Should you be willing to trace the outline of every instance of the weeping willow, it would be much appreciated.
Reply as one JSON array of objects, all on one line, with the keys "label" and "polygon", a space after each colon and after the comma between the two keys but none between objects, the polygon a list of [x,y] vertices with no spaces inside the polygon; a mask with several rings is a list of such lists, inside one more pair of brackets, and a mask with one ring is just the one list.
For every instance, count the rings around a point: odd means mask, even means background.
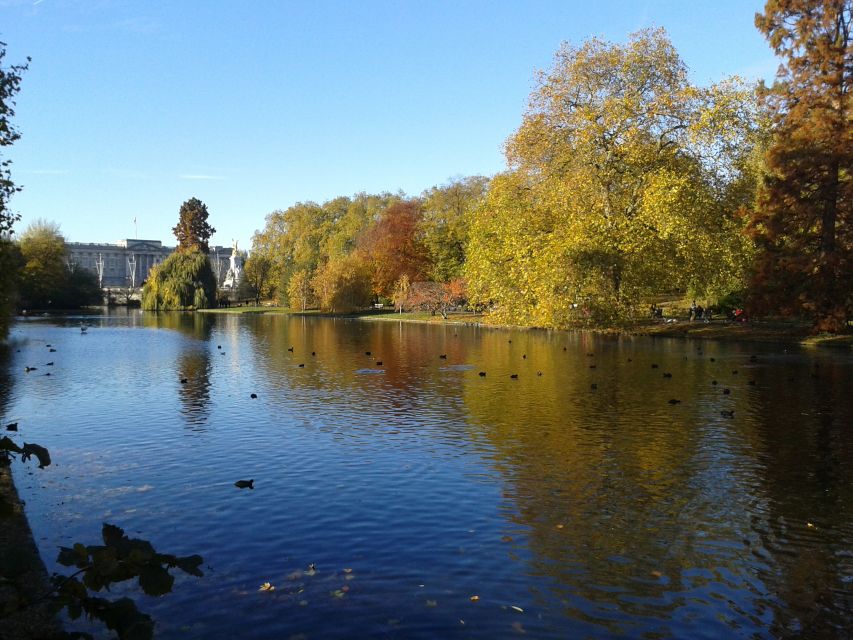
[{"label": "weeping willow", "polygon": [[216,281],[207,255],[198,250],[174,252],[161,264],[153,268],[143,289],[142,307],[146,310],[166,310],[201,309],[213,306],[216,298]]}]

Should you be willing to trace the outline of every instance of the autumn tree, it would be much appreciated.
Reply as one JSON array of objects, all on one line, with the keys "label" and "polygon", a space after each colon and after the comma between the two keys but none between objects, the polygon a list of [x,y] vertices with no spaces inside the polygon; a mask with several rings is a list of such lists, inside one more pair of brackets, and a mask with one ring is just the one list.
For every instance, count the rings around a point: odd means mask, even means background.
[{"label": "autumn tree", "polygon": [[645,30],[631,36],[626,44],[612,44],[594,38],[579,47],[564,44],[557,54],[553,68],[541,74],[521,126],[507,143],[508,172],[493,179],[485,203],[471,214],[466,269],[473,303],[490,305],[504,321],[558,328],[582,320],[610,324],[636,316],[643,297],[678,290],[708,295],[719,294],[741,286],[750,251],[735,213],[750,190],[740,188],[744,162],[753,145],[755,109],[750,89],[730,80],[704,89],[690,84],[685,65],[662,30]]},{"label": "autumn tree", "polygon": [[311,287],[316,294],[319,303],[322,310],[334,313],[346,313],[356,311],[369,306],[372,294],[371,285],[371,271],[367,263],[354,253],[342,258],[331,260],[318,269],[311,283]]},{"label": "autumn tree", "polygon": [[253,253],[245,260],[242,275],[245,282],[256,300],[256,304],[260,304],[260,298],[270,298],[274,290],[274,286],[272,277],[273,271],[273,263],[270,257],[262,253]]},{"label": "autumn tree", "polygon": [[466,258],[465,252],[468,240],[468,225],[467,216],[479,206],[485,197],[489,182],[487,178],[480,176],[473,176],[465,178],[455,179],[444,185],[434,187],[422,193],[422,203],[423,215],[420,225],[421,241],[428,255],[429,275],[435,282],[446,282],[461,276]]},{"label": "autumn tree", "polygon": [[[287,286],[287,292],[289,307],[295,310],[297,309],[303,312],[316,304],[311,275],[307,270],[301,270],[293,274]],[[327,279],[322,281],[325,286],[328,282]]]},{"label": "autumn tree", "polygon": [[760,246],[752,286],[752,304],[759,310],[811,317],[817,330],[842,331],[853,314],[853,165],[853,128],[851,122],[850,92],[853,87],[853,41],[850,34],[853,21],[853,0],[768,0],[763,14],[756,15],[756,26],[765,35],[776,54],[785,60],[772,87],[761,87],[760,96],[772,115],[774,139],[765,157],[768,173],[750,221],[750,230]]},{"label": "autumn tree", "polygon": [[182,204],[179,211],[179,222],[172,230],[178,241],[178,251],[189,251],[196,248],[204,254],[209,254],[209,239],[216,230],[208,222],[209,213],[205,204],[198,199],[193,197]]},{"label": "autumn tree", "polygon": [[384,296],[392,294],[394,284],[402,275],[407,275],[410,281],[424,280],[428,264],[427,254],[418,237],[418,231],[422,216],[422,209],[417,201],[409,200],[393,204],[383,211],[379,221],[363,235],[359,242],[359,246],[371,268],[372,272],[374,294]]}]

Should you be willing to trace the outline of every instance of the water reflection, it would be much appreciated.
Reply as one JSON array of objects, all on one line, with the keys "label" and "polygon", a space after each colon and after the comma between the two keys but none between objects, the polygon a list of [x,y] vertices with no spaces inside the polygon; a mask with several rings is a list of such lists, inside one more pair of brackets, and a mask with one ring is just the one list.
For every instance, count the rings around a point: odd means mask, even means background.
[{"label": "water reflection", "polygon": [[[158,544],[174,546],[169,534],[179,528],[215,567],[194,597],[156,604],[166,637],[185,637],[182,626],[198,624],[196,637],[210,637],[213,629],[246,637],[387,635],[399,637],[501,637],[525,631],[533,637],[838,636],[850,620],[853,460],[850,356],[683,341],[636,339],[281,316],[218,317],[186,314],[144,314],[104,319],[103,330],[82,338],[69,329],[30,331],[30,337],[62,342],[62,380],[44,389],[52,402],[33,406],[19,389],[10,396],[15,411],[42,411],[42,423],[63,415],[63,430],[52,435],[58,450],[97,446],[113,492],[80,502],[64,519],[83,522],[99,509],[124,513],[129,528],[164,531]],[[80,375],[88,366],[102,370],[112,400],[81,394]],[[62,459],[70,487],[59,486],[54,504],[76,490],[75,467]],[[311,561],[324,570],[314,579],[287,580]],[[103,422],[117,401],[127,408],[122,419],[92,427],[91,416]],[[258,583],[280,582],[275,598],[255,600]],[[255,477],[255,491],[235,492],[233,481]],[[345,583],[344,566],[359,578]],[[173,429],[178,413],[188,429]]]}]

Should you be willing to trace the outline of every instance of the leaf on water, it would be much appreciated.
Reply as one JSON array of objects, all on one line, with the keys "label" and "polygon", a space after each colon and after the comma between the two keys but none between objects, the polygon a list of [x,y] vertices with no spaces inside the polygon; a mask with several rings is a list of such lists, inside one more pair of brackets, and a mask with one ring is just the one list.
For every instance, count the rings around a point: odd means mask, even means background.
[{"label": "leaf on water", "polygon": [[477,595],[473,595],[471,596],[470,597],[470,601],[475,602],[479,601],[480,597]]},{"label": "leaf on water", "polygon": [[513,604],[510,608],[520,613],[523,613],[524,611],[522,608],[514,605]]},{"label": "leaf on water", "polygon": [[663,574],[661,571],[653,570],[655,571],[651,571],[651,575],[656,578],[660,578],[664,575]]},{"label": "leaf on water", "polygon": [[138,582],[146,595],[155,596],[160,596],[165,594],[171,592],[174,581],[174,577],[165,569],[158,565],[147,565],[140,570]]},{"label": "leaf on water", "polygon": [[437,607],[437,601],[435,600],[428,600],[430,599],[426,600],[426,606],[432,608]]},{"label": "leaf on water", "polygon": [[501,539],[502,542],[507,543],[514,541],[512,540],[514,539],[510,536],[506,535],[501,538]]},{"label": "leaf on water", "polygon": [[274,591],[276,587],[269,582],[265,582],[259,587],[258,591]]}]

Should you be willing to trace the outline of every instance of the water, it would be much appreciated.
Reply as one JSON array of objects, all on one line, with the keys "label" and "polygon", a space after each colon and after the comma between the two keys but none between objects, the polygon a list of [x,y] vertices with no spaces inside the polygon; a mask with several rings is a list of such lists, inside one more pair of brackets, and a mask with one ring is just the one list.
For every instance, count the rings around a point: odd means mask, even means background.
[{"label": "water", "polygon": [[[178,577],[173,593],[161,598],[136,597],[140,608],[155,617],[161,638],[574,638],[701,638],[850,637],[853,614],[853,359],[848,352],[804,351],[794,347],[500,330],[281,316],[202,316],[129,313],[91,318],[96,327],[81,335],[78,318],[19,321],[0,357],[0,417],[20,424],[19,440],[47,445],[55,463],[44,471],[16,463],[15,477],[43,557],[52,572],[59,545],[98,543],[102,522],[117,524],[166,553],[203,555],[205,577]],[[233,482],[251,477],[255,490],[237,490]],[[273,593],[257,592],[266,580],[277,586]]]}]

